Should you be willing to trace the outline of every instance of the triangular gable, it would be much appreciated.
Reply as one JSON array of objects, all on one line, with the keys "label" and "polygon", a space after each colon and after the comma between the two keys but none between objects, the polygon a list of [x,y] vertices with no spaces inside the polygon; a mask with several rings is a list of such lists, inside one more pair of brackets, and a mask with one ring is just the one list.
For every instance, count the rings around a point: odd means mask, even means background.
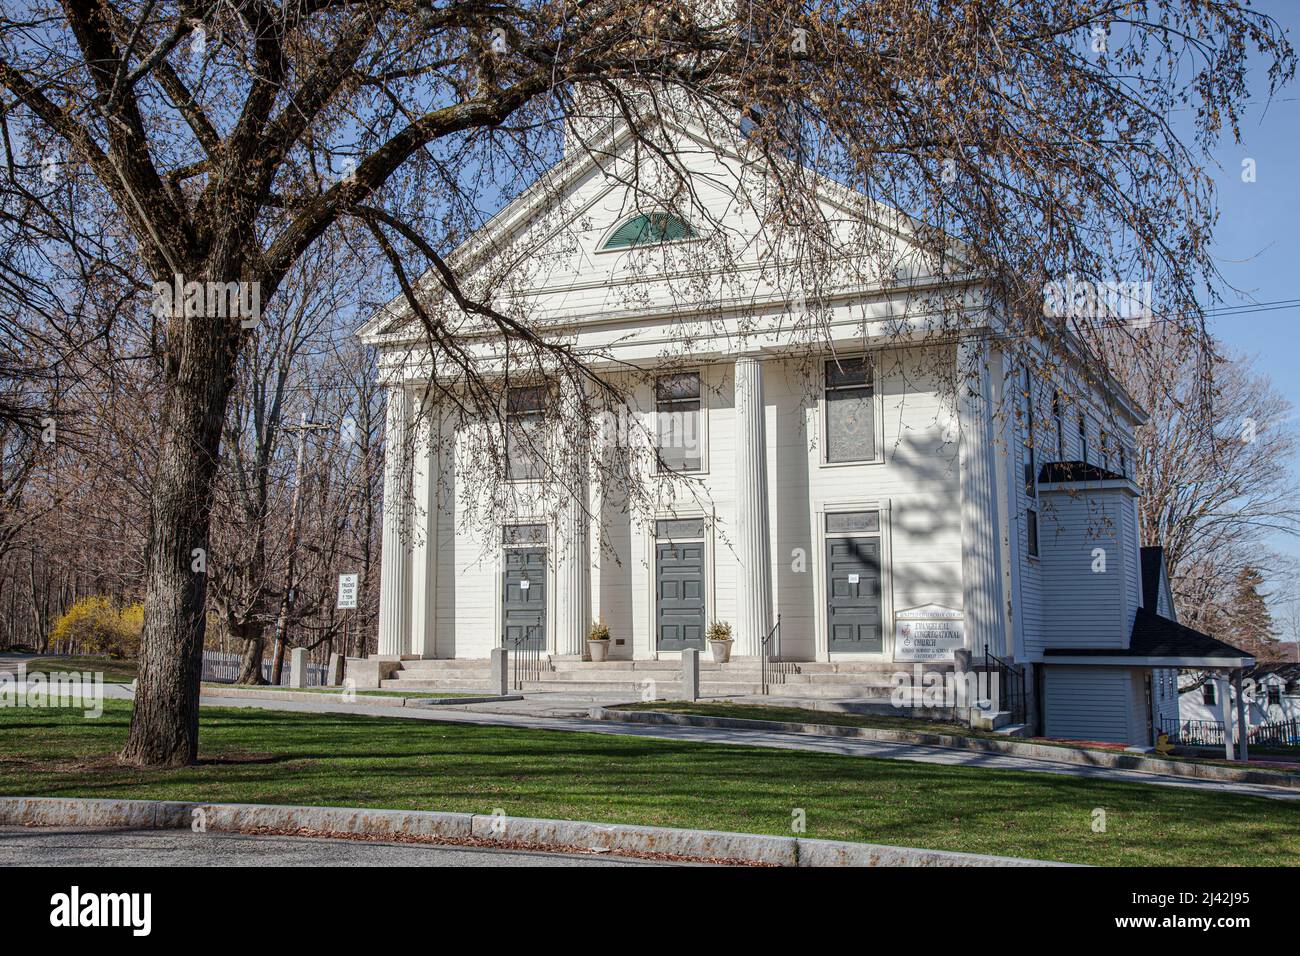
[{"label": "triangular gable", "polygon": [[[624,126],[611,126],[591,148],[569,153],[446,257],[448,265],[462,278],[478,262],[508,248],[513,240],[537,224],[554,206],[575,199],[585,185],[590,193],[572,204],[561,221],[550,226],[540,243],[561,233],[614,194],[627,191],[625,185],[605,174],[605,165],[625,160],[624,152],[633,144],[632,132]],[[828,179],[817,176],[819,199],[828,218],[842,217],[845,222],[862,222],[896,239],[901,247],[915,246],[908,236],[918,225],[906,217]],[[679,140],[683,156],[709,154],[735,172],[755,175],[756,165],[730,144],[719,142],[695,126],[663,118],[660,124]],[[399,293],[359,328],[358,335],[371,344],[399,341],[411,315],[404,296]],[[416,283],[416,289],[430,295],[441,294],[441,283],[432,268]],[[615,221],[604,221],[594,235],[608,236],[626,219],[622,215]],[[706,177],[694,185],[700,191],[716,190],[735,198]],[[627,217],[641,210],[629,204],[625,209]],[[583,252],[597,252],[594,239]],[[950,262],[964,267],[955,257]]]}]

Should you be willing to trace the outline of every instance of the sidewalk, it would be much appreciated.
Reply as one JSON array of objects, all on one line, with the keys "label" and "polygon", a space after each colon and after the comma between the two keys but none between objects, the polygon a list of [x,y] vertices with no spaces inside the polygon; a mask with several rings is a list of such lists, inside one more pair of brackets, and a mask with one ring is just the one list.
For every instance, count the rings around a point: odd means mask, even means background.
[{"label": "sidewalk", "polygon": [[621,701],[577,696],[530,694],[520,701],[432,708],[392,708],[339,701],[305,702],[202,697],[202,706],[239,707],[312,713],[338,713],[428,721],[619,735],[740,746],[755,746],[934,764],[969,766],[1003,770],[1015,770],[1287,800],[1300,800],[1300,791],[1254,784],[1184,778],[1128,770],[1067,764],[1042,759],[911,744],[764,731],[639,724],[612,724],[585,716],[592,702],[608,705]]}]

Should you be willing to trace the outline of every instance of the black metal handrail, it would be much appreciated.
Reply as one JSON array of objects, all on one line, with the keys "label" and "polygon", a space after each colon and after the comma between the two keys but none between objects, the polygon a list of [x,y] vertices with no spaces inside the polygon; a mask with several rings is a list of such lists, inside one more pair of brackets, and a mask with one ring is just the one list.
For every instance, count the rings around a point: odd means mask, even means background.
[{"label": "black metal handrail", "polygon": [[990,676],[997,675],[997,688],[989,687],[991,698],[998,709],[1010,712],[1014,723],[1026,723],[1027,707],[1025,688],[1025,676],[1022,668],[1012,662],[991,653],[987,644],[985,644],[985,670]]},{"label": "black metal handrail", "polygon": [[[785,684],[786,674],[798,672],[797,664],[773,658],[779,658],[781,618],[779,613],[774,625],[762,639],[760,649],[760,667],[761,693],[767,696],[771,684]],[[776,655],[772,653],[776,647]]]},{"label": "black metal handrail", "polygon": [[515,637],[511,641],[513,650],[512,657],[512,685],[514,690],[522,690],[525,681],[534,681],[540,679],[540,669],[541,651],[540,647],[527,647],[527,634]]}]

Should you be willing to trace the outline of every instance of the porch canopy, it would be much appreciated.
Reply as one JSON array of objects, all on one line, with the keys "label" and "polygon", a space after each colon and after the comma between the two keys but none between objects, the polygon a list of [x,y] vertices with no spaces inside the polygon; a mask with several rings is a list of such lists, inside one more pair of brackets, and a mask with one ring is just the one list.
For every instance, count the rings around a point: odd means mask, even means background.
[{"label": "porch canopy", "polygon": [[[1245,703],[1242,691],[1242,673],[1256,664],[1255,658],[1246,652],[1156,613],[1147,607],[1137,611],[1128,648],[1050,648],[1045,651],[1045,663],[1207,670],[1230,676],[1236,697],[1237,759],[1248,759]],[[1233,760],[1229,694],[1221,693],[1226,757]]]}]

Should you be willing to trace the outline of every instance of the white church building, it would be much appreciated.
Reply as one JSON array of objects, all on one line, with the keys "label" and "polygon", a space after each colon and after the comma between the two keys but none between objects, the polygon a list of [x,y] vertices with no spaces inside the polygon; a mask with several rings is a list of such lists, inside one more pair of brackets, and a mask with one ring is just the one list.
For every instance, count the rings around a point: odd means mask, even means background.
[{"label": "white church building", "polygon": [[[665,420],[691,440],[665,444],[656,464],[642,473],[650,506],[634,509],[602,487],[602,471],[579,463],[559,482],[560,508],[500,508],[489,523],[473,510],[477,482],[461,434],[469,426],[429,382],[441,359],[401,297],[372,317],[360,334],[377,349],[389,399],[378,657],[385,686],[448,687],[469,685],[494,648],[537,649],[540,672],[527,689],[635,690],[637,677],[656,674],[669,689],[683,648],[702,648],[712,621],[732,625],[733,660],[707,670],[705,693],[751,692],[755,661],[765,654],[782,663],[782,695],[884,699],[895,672],[950,668],[962,649],[978,664],[992,655],[1021,672],[1032,725],[1046,736],[1147,745],[1162,717],[1178,713],[1174,668],[1238,669],[1254,663],[1246,654],[1176,623],[1160,557],[1141,548],[1132,447],[1144,413],[1071,342],[1042,343],[1040,363],[1003,347],[996,299],[977,280],[952,268],[927,270],[920,259],[821,292],[816,336],[797,321],[810,308],[773,279],[754,202],[738,202],[756,175],[742,144],[683,125],[663,128],[691,173],[698,215],[653,205],[629,183],[628,165],[643,161],[616,126],[597,148],[572,149],[537,185],[506,206],[448,260],[468,273],[510,259],[522,275],[493,304],[563,337],[598,372],[627,383],[628,415],[647,434],[663,436]],[[508,420],[543,414],[555,391],[515,375],[501,397]],[[959,334],[927,320],[926,296],[957,293],[972,311]],[[733,256],[711,276],[680,254],[707,243],[718,228],[730,229]],[[856,198],[827,183],[822,198],[828,221],[846,220]],[[603,621],[611,636],[607,663],[584,660],[592,621]],[[500,486],[528,489],[537,474],[510,457]],[[904,261],[909,253],[902,219],[881,217]],[[486,369],[502,359],[486,335],[479,351]]]}]

